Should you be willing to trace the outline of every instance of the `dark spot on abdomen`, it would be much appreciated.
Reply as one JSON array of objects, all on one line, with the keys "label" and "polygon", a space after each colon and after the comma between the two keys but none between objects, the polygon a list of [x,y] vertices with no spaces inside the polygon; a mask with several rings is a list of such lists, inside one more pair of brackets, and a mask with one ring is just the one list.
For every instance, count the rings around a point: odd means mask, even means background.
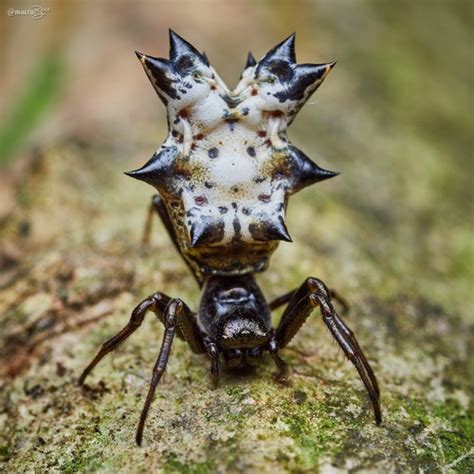
[{"label": "dark spot on abdomen", "polygon": [[235,128],[235,124],[240,120],[237,118],[229,118],[224,120],[229,124],[230,130],[232,132],[233,132]]},{"label": "dark spot on abdomen", "polygon": [[214,147],[208,150],[208,156],[211,158],[217,158],[219,154],[219,152],[218,148]]},{"label": "dark spot on abdomen", "polygon": [[207,201],[207,199],[203,196],[199,196],[195,197],[195,203],[200,206],[206,203]]},{"label": "dark spot on abdomen", "polygon": [[233,225],[234,235],[232,239],[233,242],[240,241],[242,236],[241,235],[241,225],[239,220],[236,216],[233,220]]}]

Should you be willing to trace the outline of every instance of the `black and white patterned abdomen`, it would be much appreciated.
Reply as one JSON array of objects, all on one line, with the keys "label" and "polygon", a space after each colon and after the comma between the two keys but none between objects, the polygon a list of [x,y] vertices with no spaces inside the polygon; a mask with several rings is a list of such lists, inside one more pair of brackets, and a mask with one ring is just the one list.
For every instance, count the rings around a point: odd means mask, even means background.
[{"label": "black and white patterned abdomen", "polygon": [[297,65],[294,55],[294,35],[277,45],[257,63],[250,54],[241,80],[234,91],[230,91],[210,65],[206,56],[171,31],[170,60],[149,57],[138,53],[145,70],[168,111],[169,134],[166,141],[145,166],[128,174],[155,186],[164,201],[182,253],[198,273],[231,274],[261,271],[266,268],[268,259],[280,240],[291,241],[285,222],[285,211],[288,197],[304,187],[338,174],[322,169],[288,141],[285,131],[303,104],[322,82],[334,64]]}]

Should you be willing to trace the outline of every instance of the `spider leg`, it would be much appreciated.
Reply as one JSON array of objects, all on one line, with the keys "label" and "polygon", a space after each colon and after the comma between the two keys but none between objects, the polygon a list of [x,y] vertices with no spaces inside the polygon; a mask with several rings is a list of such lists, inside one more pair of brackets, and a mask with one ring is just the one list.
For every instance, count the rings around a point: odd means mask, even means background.
[{"label": "spider leg", "polygon": [[204,344],[206,348],[207,353],[211,360],[211,375],[214,385],[217,386],[220,376],[220,369],[219,350],[217,344],[209,338],[204,339]]},{"label": "spider leg", "polygon": [[157,292],[148,297],[136,306],[132,312],[130,319],[126,326],[117,334],[103,344],[100,350],[90,364],[86,368],[81,375],[78,381],[79,385],[83,384],[86,378],[93,369],[102,359],[106,355],[115,349],[141,326],[146,314],[148,311],[163,312],[170,301],[169,297],[162,293]]},{"label": "spider leg", "polygon": [[136,443],[141,446],[143,436],[143,432],[147,416],[158,384],[166,368],[171,350],[173,340],[177,330],[178,316],[183,311],[184,303],[178,299],[172,299],[168,305],[164,314],[164,320],[165,330],[159,355],[153,369],[150,385],[144,406],[141,413],[136,435]]},{"label": "spider leg", "polygon": [[[294,289],[276,298],[269,303],[270,310],[272,311],[278,308],[287,303],[291,300],[297,289]],[[331,299],[337,301],[341,305],[342,309],[342,314],[347,315],[350,310],[350,306],[348,302],[338,291],[333,289],[329,289],[329,294],[330,292]]]},{"label": "spider leg", "polygon": [[271,356],[277,367],[278,371],[276,375],[276,380],[280,382],[284,382],[288,380],[289,370],[289,366],[284,360],[279,357],[278,352],[278,344],[275,338],[270,341],[268,349]]},{"label": "spider leg", "polygon": [[[78,381],[79,385],[82,385],[87,377],[93,369],[106,355],[114,350],[140,327],[148,311],[153,311],[160,321],[165,324],[164,314],[172,298],[160,292],[156,292],[138,304],[132,312],[130,319],[126,326],[116,335],[104,343],[95,357],[82,373]],[[177,332],[178,337],[188,343],[192,351],[196,353],[201,353],[205,350],[203,344],[201,334],[194,315],[190,309],[183,303],[183,309],[179,314]]]},{"label": "spider leg", "polygon": [[142,241],[143,245],[148,245],[150,241],[150,236],[152,228],[152,223],[153,213],[156,212],[160,218],[174,246],[183,259],[185,263],[192,273],[200,288],[201,288],[203,281],[196,272],[196,271],[184,257],[179,246],[177,237],[167,210],[161,197],[157,194],[152,197],[151,205],[150,204],[143,232]]},{"label": "spider leg", "polygon": [[269,303],[269,307],[272,312],[274,310],[289,302],[292,298],[296,290],[292,290],[276,298]]},{"label": "spider leg", "polygon": [[342,314],[347,315],[350,311],[350,305],[346,298],[340,294],[336,289],[330,288],[329,293],[331,300],[335,300],[336,301],[341,305],[342,309]]},{"label": "spider leg", "polygon": [[157,386],[167,365],[173,339],[175,335],[187,342],[194,353],[205,353],[205,348],[201,334],[194,315],[190,309],[180,299],[172,299],[162,293],[157,292],[147,298],[135,307],[128,323],[117,335],[105,342],[96,356],[83,372],[79,379],[79,384],[82,385],[89,374],[104,356],[115,349],[140,327],[148,311],[153,311],[159,320],[164,324],[165,328],[161,350],[153,371],[152,380],[137,430],[136,441],[140,445],[142,440],[145,421]]},{"label": "spider leg", "polygon": [[155,210],[153,203],[155,196],[152,196],[152,200],[149,204],[145,222],[143,229],[141,242],[144,247],[149,246],[151,238],[151,234],[153,221]]},{"label": "spider leg", "polygon": [[331,302],[330,292],[326,286],[321,280],[314,278],[308,278],[294,294],[284,313],[276,331],[276,339],[279,348],[285,347],[300,329],[315,307],[319,307],[322,315],[323,320],[348,359],[352,362],[359,374],[372,402],[376,424],[381,424],[381,413],[379,401],[380,395],[379,387],[374,373],[351,329],[345,324],[335,310]]}]

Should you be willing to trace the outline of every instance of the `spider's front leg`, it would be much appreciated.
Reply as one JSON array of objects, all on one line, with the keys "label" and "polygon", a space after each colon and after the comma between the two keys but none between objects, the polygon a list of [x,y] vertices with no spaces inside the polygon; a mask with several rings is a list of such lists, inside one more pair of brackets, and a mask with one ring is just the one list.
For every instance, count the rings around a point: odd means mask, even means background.
[{"label": "spider's front leg", "polygon": [[164,320],[165,330],[159,355],[154,366],[150,385],[144,406],[141,413],[136,435],[136,443],[141,446],[143,436],[143,432],[147,416],[158,384],[166,368],[171,350],[172,344],[177,328],[178,314],[182,314],[184,303],[178,299],[173,299],[167,307],[164,316]]},{"label": "spider's front leg", "polygon": [[205,348],[200,330],[197,324],[194,313],[178,298],[173,299],[162,293],[157,292],[147,298],[135,307],[128,323],[118,334],[104,343],[96,356],[83,372],[79,379],[79,384],[82,385],[89,374],[104,356],[115,349],[139,328],[148,312],[152,310],[165,327],[165,330],[159,355],[153,370],[151,382],[145,404],[141,414],[136,436],[136,441],[140,445],[142,441],[144,427],[148,412],[157,386],[166,368],[173,340],[175,335],[186,341],[194,353],[205,353]]},{"label": "spider's front leg", "polygon": [[[269,303],[269,306],[272,312],[277,309],[283,305],[288,303],[292,298],[298,289],[296,288],[276,298]],[[342,311],[340,312],[344,315],[347,315],[350,311],[350,305],[346,298],[341,295],[337,290],[330,288],[329,293],[332,301],[337,301],[341,306]]]},{"label": "spider's front leg", "polygon": [[79,385],[82,385],[87,377],[94,368],[106,355],[114,350],[140,327],[148,311],[154,311],[156,314],[165,310],[171,299],[166,295],[160,292],[156,292],[145,299],[135,307],[126,326],[113,337],[105,342],[95,357],[82,373],[78,381]]},{"label": "spider's front leg", "polygon": [[208,355],[211,360],[211,376],[214,387],[217,387],[218,383],[219,383],[220,373],[219,349],[216,343],[212,339],[207,336],[204,336],[203,340],[206,351]]},{"label": "spider's front leg", "polygon": [[300,329],[305,321],[316,307],[320,308],[323,320],[348,359],[354,364],[366,388],[372,403],[376,423],[381,424],[381,413],[379,401],[380,393],[375,375],[352,331],[342,320],[335,310],[331,300],[330,292],[324,283],[320,279],[310,277],[293,293],[290,301],[282,316],[281,320],[276,331],[275,339],[279,349],[286,346]]}]

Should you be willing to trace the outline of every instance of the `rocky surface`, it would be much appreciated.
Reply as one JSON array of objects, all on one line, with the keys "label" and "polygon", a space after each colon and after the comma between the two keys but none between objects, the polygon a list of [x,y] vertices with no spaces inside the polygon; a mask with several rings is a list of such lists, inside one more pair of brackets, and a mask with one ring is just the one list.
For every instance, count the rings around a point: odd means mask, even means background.
[{"label": "rocky surface", "polygon": [[[374,426],[370,404],[354,369],[344,358],[316,313],[283,355],[294,369],[289,385],[280,385],[271,378],[275,368],[269,361],[251,375],[226,375],[217,389],[207,380],[209,363],[204,357],[193,355],[180,340],[175,343],[167,374],[159,389],[147,425],[143,448],[135,447],[134,433],[163,329],[152,316],[130,340],[96,369],[83,390],[76,386],[77,377],[103,341],[123,327],[134,304],[156,289],[179,296],[196,308],[199,295],[196,286],[157,222],[151,247],[143,248],[139,240],[149,192],[113,170],[127,165],[101,159],[112,150],[82,148],[70,143],[34,155],[31,172],[19,188],[17,209],[3,225],[1,324],[2,343],[1,454],[6,472],[58,470],[64,472],[137,472],[163,470],[170,472],[301,472],[305,471],[338,472],[365,470],[400,472],[423,470],[429,472],[472,471],[472,422],[469,397],[472,369],[467,360],[472,350],[472,327],[468,321],[468,304],[430,291],[438,285],[430,272],[419,269],[416,286],[387,278],[387,267],[395,265],[396,255],[379,249],[369,222],[360,226],[357,213],[331,198],[330,186],[318,190],[325,198],[315,206],[306,194],[290,209],[296,244],[282,244],[268,273],[259,278],[267,294],[272,297],[298,284],[308,274],[321,276],[350,300],[352,310],[346,319],[358,336],[381,382],[384,423],[379,427]],[[317,215],[323,232],[310,217]]]}]

